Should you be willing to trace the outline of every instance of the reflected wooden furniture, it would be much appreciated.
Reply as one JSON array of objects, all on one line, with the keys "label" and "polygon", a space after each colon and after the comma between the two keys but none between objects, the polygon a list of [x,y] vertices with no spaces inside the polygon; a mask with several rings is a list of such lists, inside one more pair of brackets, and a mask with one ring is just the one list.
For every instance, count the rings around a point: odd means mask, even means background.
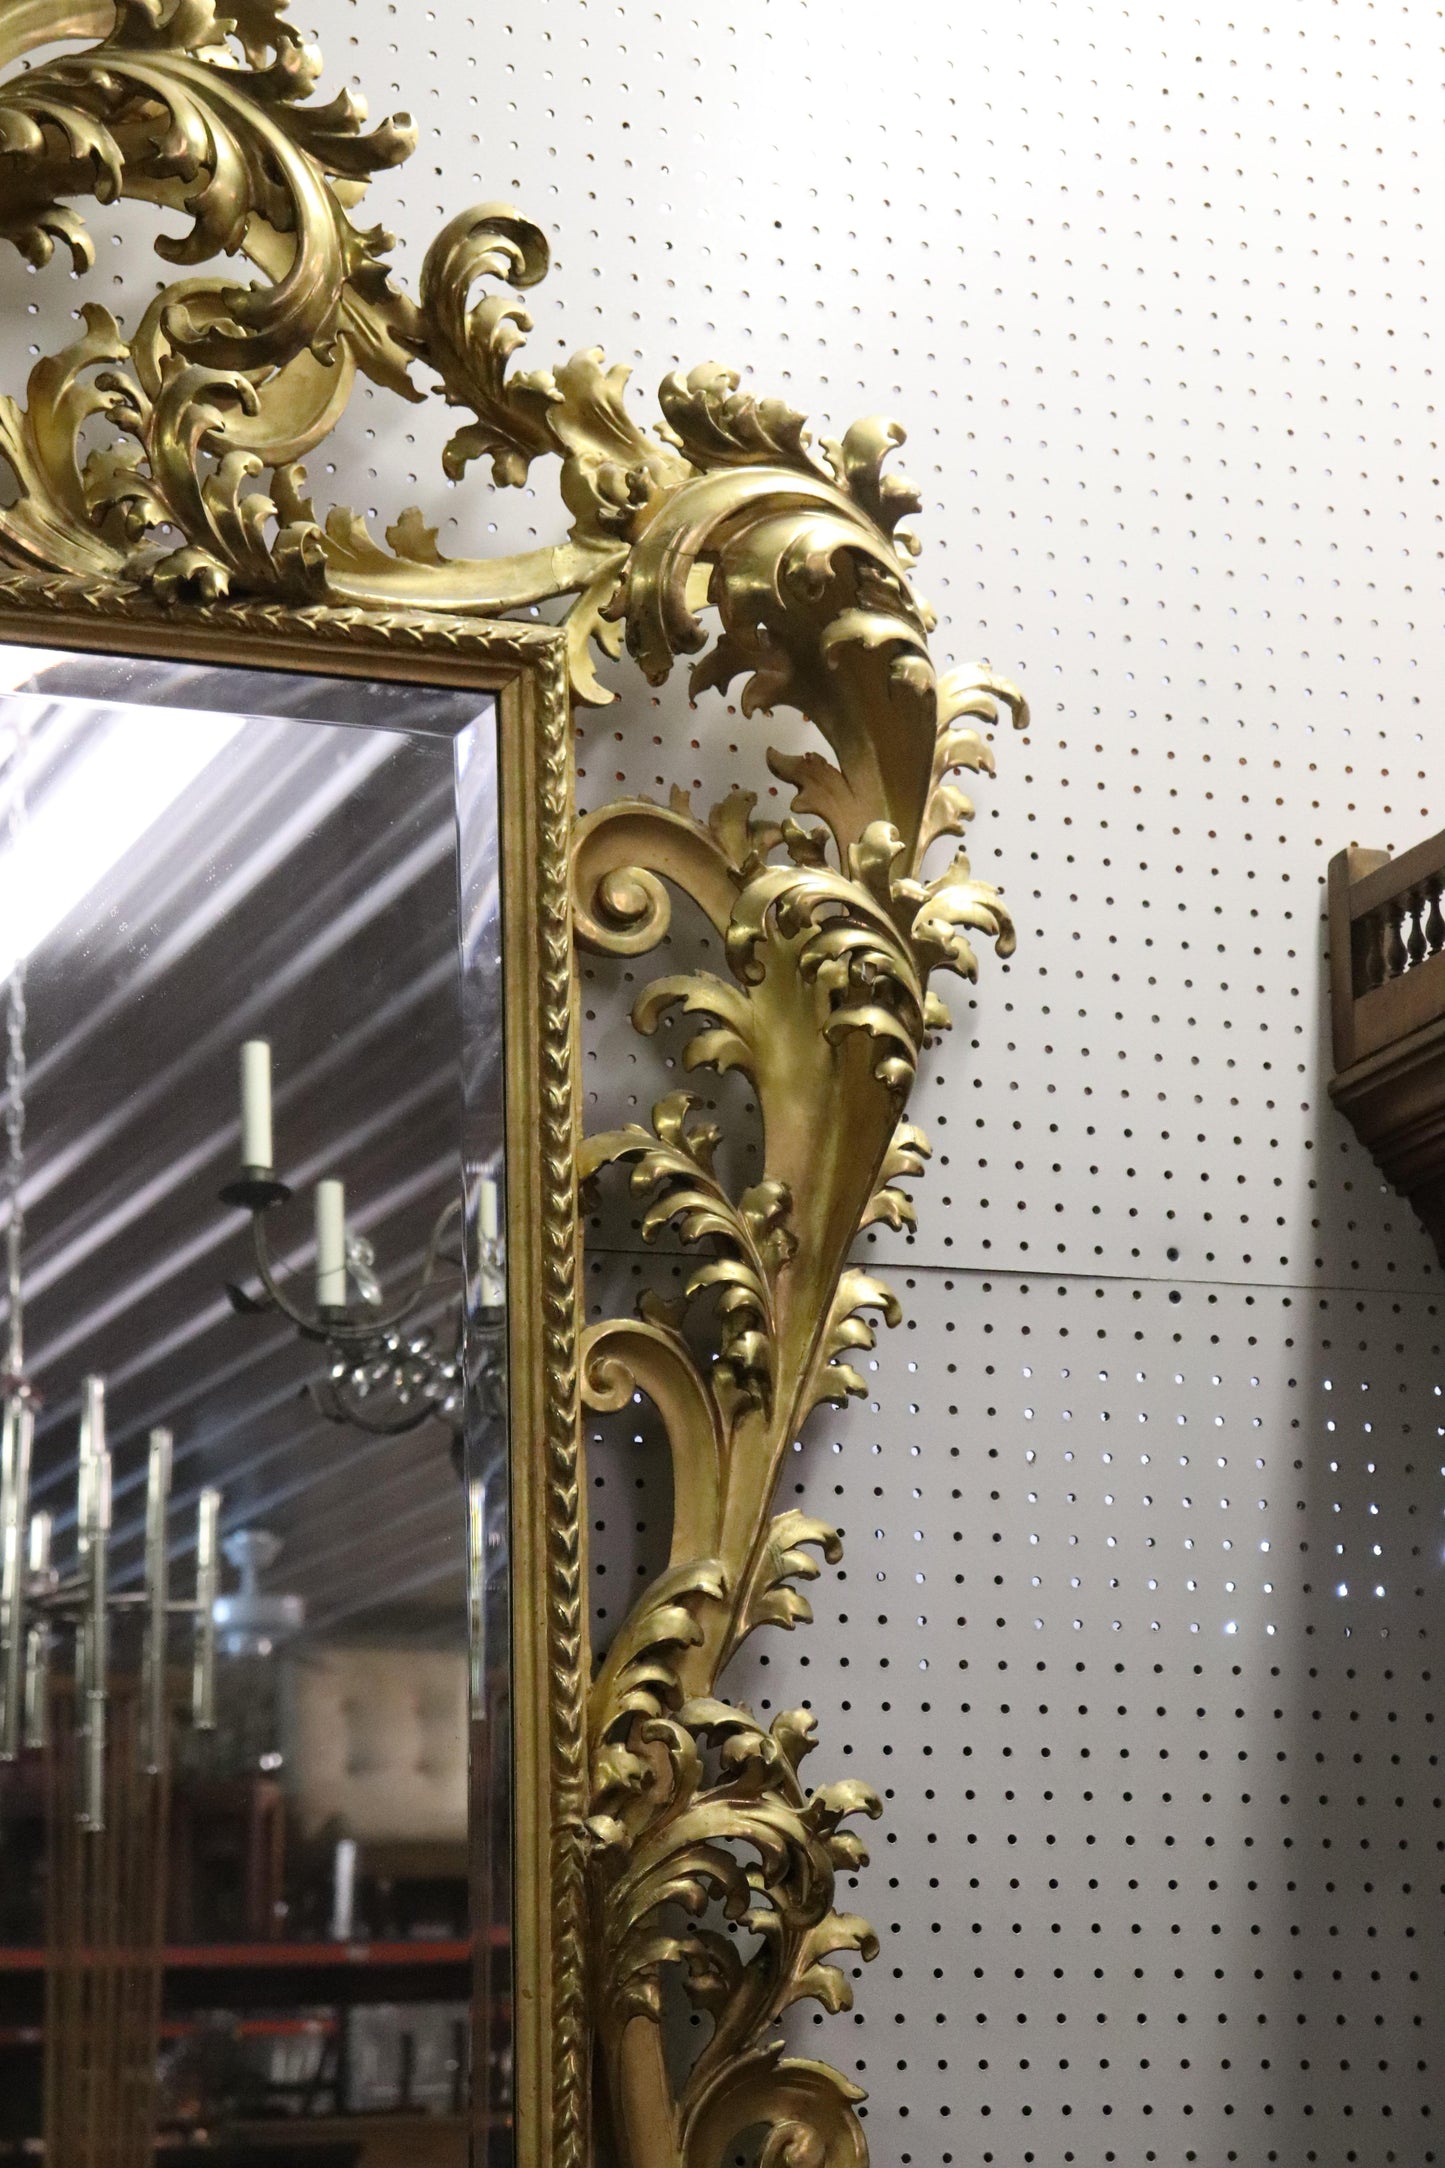
[{"label": "reflected wooden furniture", "polygon": [[[466,2168],[466,2123],[462,2118],[391,2116],[320,2120],[309,2128],[285,2131],[284,2137],[290,2159],[292,2146],[298,2168],[321,2164],[327,2148],[346,2141],[357,2148],[357,2168]],[[263,2125],[241,2123],[234,2132],[238,2140],[250,2140],[262,2148],[276,2142],[277,2133]]]},{"label": "reflected wooden furniture", "polygon": [[1445,836],[1445,831],[1395,857],[1384,851],[1351,847],[1331,859],[1328,884],[1334,1070],[1330,1093],[1392,1185],[1408,1198],[1445,1263],[1445,906]]},{"label": "reflected wooden furniture", "polygon": [[55,2162],[95,2168],[149,2168],[159,2041],[169,1774],[166,1766],[148,1766],[144,1749],[141,1698],[132,1679],[115,1682],[110,1695],[103,1828],[89,1828],[82,1819],[85,1744],[74,1727],[70,1681],[54,1683],[45,1754],[47,1843],[44,2032],[44,2128],[48,2155]]},{"label": "reflected wooden furniture", "polygon": [[[165,2007],[159,2035],[168,2047],[204,2029],[217,2009],[226,2011],[233,2030],[242,2037],[275,2030],[287,2021],[281,2013],[302,2011],[312,2028],[330,2027],[339,2038],[348,2012],[366,2005],[464,2003],[472,1985],[474,1953],[469,1939],[410,1942],[269,1942],[165,1948],[161,1955]],[[235,2124],[234,2134],[316,2146],[356,2131],[365,2139],[362,2161],[384,2163],[390,2156],[375,2140],[382,2126],[411,2134],[424,2125],[427,2134],[405,2158],[419,2167],[465,2157],[462,2117],[397,2114],[370,2117],[332,2111],[338,2090],[330,2080],[318,2088],[314,2114]],[[40,2055],[48,1955],[42,1946],[0,1948],[0,2046],[17,2072]],[[493,1981],[493,2010],[510,2020],[505,1984],[510,1972],[510,1936],[495,1928],[475,1960],[488,1959]],[[0,2131],[0,2161],[33,2157],[33,2129],[11,2131],[8,2119]],[[495,2128],[503,2131],[510,2118],[497,2118]],[[449,2138],[454,2152],[439,2150]]]},{"label": "reflected wooden furniture", "polygon": [[176,1943],[190,1943],[216,1928],[203,1920],[207,1888],[219,1881],[227,1893],[238,1938],[254,1943],[277,1939],[285,1930],[285,1799],[279,1783],[259,1775],[176,1785],[172,1800],[167,1922],[169,1938]]}]

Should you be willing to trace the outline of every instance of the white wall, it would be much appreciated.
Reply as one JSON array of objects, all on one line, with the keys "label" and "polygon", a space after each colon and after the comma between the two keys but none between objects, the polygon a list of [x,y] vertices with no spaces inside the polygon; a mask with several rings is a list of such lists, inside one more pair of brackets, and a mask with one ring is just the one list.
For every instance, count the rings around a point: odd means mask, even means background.
[{"label": "white wall", "polygon": [[[1440,271],[1441,26],[1435,7],[1268,0],[1235,11],[1010,0],[990,8],[739,0],[730,8],[535,0],[516,10],[295,0],[338,72],[423,121],[421,153],[372,199],[416,261],[441,219],[471,198],[511,197],[555,236],[557,271],[537,301],[539,359],[594,341],[637,365],[641,403],[674,364],[724,358],[832,426],[881,408],[907,422],[942,654],[983,657],[1027,684],[1036,723],[983,788],[974,860],[1004,884],[1023,936],[1012,966],[990,964],[932,1065],[917,1110],[937,1145],[916,1240],[875,1244],[896,1263],[911,1321],[880,1350],[873,1400],[819,1426],[798,1464],[802,1496],[847,1531],[846,1570],[820,1588],[817,1629],[772,1647],[738,1688],[820,1711],[819,1776],[858,1771],[888,1788],[888,1819],[854,1901],[884,1934],[855,2016],[802,2027],[806,2046],[862,2077],[875,2162],[1424,2161],[1434,2158],[1443,1952],[1433,1680],[1441,1596],[1437,1273],[1407,1209],[1385,1193],[1326,1100],[1321,876],[1341,844],[1408,845],[1440,822],[1427,753],[1444,666],[1433,332]],[[758,728],[670,689],[587,724],[584,788],[765,780]],[[386,409],[385,443],[353,426],[332,488],[388,516],[414,495],[469,545],[559,531],[545,497],[495,508],[479,478],[450,493],[435,464],[445,417]],[[614,1445],[598,1458],[598,1546],[613,1592],[646,1549],[651,1477]],[[598,1100],[657,1089],[651,1055],[610,1040]],[[595,1281],[627,1287],[635,1260],[620,1253]]]}]

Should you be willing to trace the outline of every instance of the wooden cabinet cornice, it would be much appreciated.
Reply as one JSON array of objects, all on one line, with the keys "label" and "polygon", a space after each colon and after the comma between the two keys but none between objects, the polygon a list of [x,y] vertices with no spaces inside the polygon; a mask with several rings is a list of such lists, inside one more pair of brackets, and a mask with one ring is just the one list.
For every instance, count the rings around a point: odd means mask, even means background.
[{"label": "wooden cabinet cornice", "polygon": [[1383,851],[1351,847],[1332,858],[1328,878],[1334,1073],[1331,1095],[1390,1183],[1408,1198],[1445,1264],[1445,909],[1445,835],[1444,831],[1395,858]]}]

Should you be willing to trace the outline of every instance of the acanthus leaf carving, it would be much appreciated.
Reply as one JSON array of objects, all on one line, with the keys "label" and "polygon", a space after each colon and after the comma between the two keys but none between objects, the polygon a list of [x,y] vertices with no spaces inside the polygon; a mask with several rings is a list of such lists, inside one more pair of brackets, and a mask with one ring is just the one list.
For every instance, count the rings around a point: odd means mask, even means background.
[{"label": "acanthus leaf carving", "polygon": [[[578,897],[609,893],[613,904],[587,921],[591,946],[638,955],[667,929],[666,885],[682,886],[722,934],[728,972],[668,971],[636,997],[633,1022],[646,1032],[671,1008],[698,1022],[682,1053],[687,1068],[742,1069],[756,1092],[766,1179],[789,1197],[788,1258],[763,1272],[770,1291],[769,1398],[743,1408],[716,1394],[708,1427],[722,1445],[716,1551],[723,1584],[689,1606],[690,1635],[670,1652],[669,1682],[695,1706],[757,1626],[802,1624],[810,1610],[801,1588],[838,1546],[822,1525],[760,1517],[789,1445],[813,1406],[866,1390],[855,1358],[873,1348],[876,1316],[894,1324],[900,1308],[884,1281],[846,1259],[858,1231],[875,1221],[911,1225],[912,1204],[901,1185],[921,1173],[928,1146],[902,1114],[922,1049],[948,1018],[928,979],[937,968],[974,976],[980,935],[1008,955],[1015,937],[1007,907],[962,855],[929,877],[923,863],[934,840],[961,833],[973,807],[948,779],[959,766],[988,773],[992,754],[976,725],[1028,719],[1020,696],[985,670],[936,681],[926,653],[927,610],[910,599],[891,540],[851,509],[846,537],[828,480],[818,473],[799,431],[728,408],[724,472],[683,484],[635,549],[619,593],[632,647],[655,678],[704,637],[696,608],[697,570],[706,563],[722,630],[695,683],[722,682],[750,661],[767,674],[768,695],[802,708],[838,756],[769,754],[774,772],[795,783],[794,814],[821,816],[823,831],[790,821],[722,851],[689,813],[637,802],[592,816],[577,838]],[[725,1969],[693,1954],[670,1961],[686,1995],[688,1967],[702,1966],[715,2032],[679,2102],[668,2092],[651,2009],[603,2024],[615,2096],[632,2104],[632,2158],[693,2163],[715,2157],[752,2122],[772,2122],[766,2158],[864,2159],[851,2088],[819,2066],[786,2081],[801,2121],[748,2085],[729,2125],[722,2072],[740,2051],[787,2070],[772,2030],[792,1995],[819,1985],[813,1957],[764,1910],[747,1920],[768,1955]],[[644,1886],[613,1851],[595,1869],[613,1904],[624,1890],[637,1931],[660,1931]],[[648,1773],[633,1809],[667,1822],[672,1798],[652,1734],[635,1748]],[[698,456],[710,403],[734,397],[715,377],[696,387],[685,447]],[[753,494],[764,437],[789,455],[765,512]],[[833,1866],[861,1863],[851,1831],[834,1831]],[[683,1230],[716,1244],[718,1220],[700,1216]],[[866,441],[879,464],[898,432],[878,429]],[[754,1987],[760,1963],[774,1967],[766,1997]],[[850,1947],[865,1955],[873,1945],[860,1922]],[[847,1154],[829,1152],[823,1140],[842,1130]],[[668,1423],[675,1467],[687,1459]],[[635,1133],[634,1165],[650,1147]]]},{"label": "acanthus leaf carving", "polygon": [[[905,1112],[923,1050],[948,1021],[932,973],[977,974],[976,941],[1012,951],[1009,910],[960,849],[945,868],[924,863],[974,812],[955,774],[992,772],[991,729],[1028,722],[1021,696],[984,667],[937,676],[929,645],[935,619],[912,585],[918,493],[891,464],[903,431],[875,418],[815,442],[801,414],[712,364],[667,378],[651,428],[629,413],[626,371],[589,347],[554,369],[526,367],[527,294],[548,271],[545,235],[508,205],[484,205],[448,222],[428,252],[415,299],[392,272],[389,236],[354,219],[372,177],[404,159],[416,139],[404,115],[369,131],[359,98],[317,99],[319,60],[271,0],[73,0],[67,33],[96,41],[0,82],[0,233],[39,267],[61,246],[83,270],[91,248],[73,199],[137,196],[185,221],[157,246],[180,269],[127,342],[103,308],[87,307],[80,338],[32,373],[28,408],[0,404],[0,450],[15,496],[0,512],[0,560],[144,598],[147,609],[336,610],[356,624],[561,613],[573,698],[601,704],[623,646],[655,685],[687,658],[695,697],[736,686],[746,715],[791,710],[823,743],[767,750],[792,803],[779,820],[738,791],[700,818],[685,795],[604,805],[574,827],[571,926],[592,951],[637,959],[664,940],[674,891],[690,897],[719,937],[721,968],[661,972],[635,998],[637,1029],[686,1017],[685,1067],[746,1076],[756,1113],[759,1164],[737,1185],[695,1094],[674,1090],[641,1122],[583,1141],[576,1162],[585,1180],[624,1168],[647,1240],[680,1243],[689,1258],[680,1297],[644,1294],[637,1317],[602,1320],[582,1340],[580,1393],[599,1415],[648,1400],[667,1435],[674,1490],[669,1559],[611,1639],[568,1740],[557,1739],[559,1907],[587,1903],[587,1964],[622,2168],[722,2168],[741,2134],[763,2125],[762,2168],[865,2168],[858,2088],[821,2064],[784,2053],[783,2018],[800,1998],[846,2008],[851,1984],[832,1958],[873,1953],[867,1923],[834,1907],[836,1877],[864,1864],[852,1819],[879,1809],[865,1785],[803,1785],[813,1721],[793,1711],[765,1726],[721,1697],[722,1675],[749,1634],[808,1621],[807,1587],[841,1552],[834,1530],[772,1500],[811,1409],[865,1390],[859,1361],[900,1308],[883,1280],[851,1260],[863,1228],[908,1228],[928,1146]],[[357,371],[400,398],[423,398],[429,377],[462,416],[444,458],[451,479],[513,489],[555,461],[567,535],[510,558],[452,560],[419,510],[391,517],[380,541],[353,510],[312,505],[304,464],[341,418]],[[554,1554],[549,1564],[559,1710],[587,1669],[576,1465],[553,1434]],[[575,1946],[561,1956],[553,2168],[583,2168],[582,1961]],[[663,2054],[664,2011],[677,1993],[710,2019],[711,2034],[681,2077]],[[0,0],[0,64],[43,41],[37,0]],[[547,931],[554,988],[569,927],[555,898]],[[247,285],[212,260],[239,253],[258,275]],[[565,1093],[542,1118],[571,1137]],[[560,1263],[552,1317],[576,1292]]]}]

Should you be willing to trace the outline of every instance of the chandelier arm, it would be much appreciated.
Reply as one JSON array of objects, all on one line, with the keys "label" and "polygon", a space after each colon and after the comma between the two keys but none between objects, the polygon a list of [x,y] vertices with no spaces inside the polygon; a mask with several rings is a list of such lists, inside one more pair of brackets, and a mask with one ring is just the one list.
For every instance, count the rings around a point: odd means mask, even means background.
[{"label": "chandelier arm", "polygon": [[440,1247],[447,1223],[460,1208],[455,1202],[446,1208],[433,1230],[419,1278],[408,1294],[390,1311],[378,1313],[357,1321],[340,1312],[305,1312],[285,1295],[266,1237],[264,1223],[266,1206],[252,1213],[253,1250],[257,1273],[270,1303],[295,1325],[304,1337],[345,1348],[360,1347],[404,1324],[439,1277]]},{"label": "chandelier arm", "polygon": [[442,1245],[453,1222],[462,1218],[463,1206],[461,1198],[455,1196],[442,1210],[432,1228],[423,1269],[423,1286],[434,1275],[438,1266],[444,1263],[452,1266],[464,1275],[465,1271],[464,1259],[443,1259]]},{"label": "chandelier arm", "polygon": [[307,1337],[317,1338],[324,1337],[318,1330],[315,1318],[307,1314],[287,1298],[278,1279],[265,1234],[263,1209],[252,1214],[251,1222],[254,1258],[257,1273],[270,1304],[277,1309]]}]

